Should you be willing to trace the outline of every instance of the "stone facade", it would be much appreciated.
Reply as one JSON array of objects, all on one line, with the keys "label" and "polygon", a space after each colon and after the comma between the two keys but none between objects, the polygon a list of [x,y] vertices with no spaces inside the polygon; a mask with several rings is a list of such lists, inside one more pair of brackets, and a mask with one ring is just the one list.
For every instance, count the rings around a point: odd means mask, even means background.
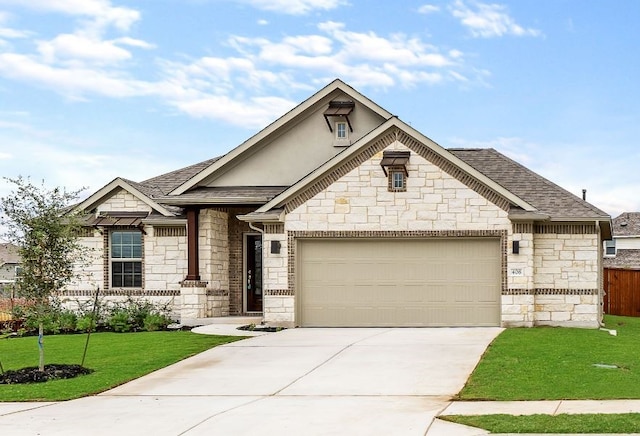
[{"label": "stone facade", "polygon": [[[498,232],[489,235],[501,234],[503,243],[502,326],[564,325],[597,327],[600,318],[599,295],[598,235],[594,226],[535,226],[531,223],[511,223],[508,212],[413,150],[408,166],[407,192],[389,192],[387,179],[380,166],[383,153],[382,149],[333,180],[319,181],[325,188],[306,199],[286,214],[283,232],[265,233],[265,294],[264,316],[266,322],[284,325],[295,325],[295,235],[320,237],[324,234],[357,237],[365,237],[393,231],[395,237],[422,235],[450,237],[470,235],[474,232]],[[268,248],[271,240],[281,242],[280,254],[271,254]],[[398,141],[387,145],[386,150],[410,150]],[[514,240],[519,242],[519,253],[513,253],[511,247]]]}]

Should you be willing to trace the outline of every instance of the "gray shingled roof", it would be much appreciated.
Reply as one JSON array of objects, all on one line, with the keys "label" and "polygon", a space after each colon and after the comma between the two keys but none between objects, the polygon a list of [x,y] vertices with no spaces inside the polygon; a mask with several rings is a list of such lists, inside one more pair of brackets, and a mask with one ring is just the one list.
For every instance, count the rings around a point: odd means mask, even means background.
[{"label": "gray shingled roof", "polygon": [[640,212],[625,212],[620,215],[612,220],[613,224],[613,236],[633,236],[640,235]]},{"label": "gray shingled roof", "polygon": [[547,214],[552,218],[609,218],[608,214],[548,180],[491,148],[486,149],[448,149],[448,151],[500,185],[536,208],[540,212]]},{"label": "gray shingled roof", "polygon": [[636,249],[617,249],[615,257],[604,257],[603,262],[603,266],[606,268],[619,268],[636,269],[640,269],[640,250]]},{"label": "gray shingled roof", "polygon": [[[148,179],[139,183],[141,185],[148,188],[149,192],[157,196],[163,195],[167,194],[211,165],[221,158],[219,156],[211,159],[183,168],[167,173]],[[146,194],[148,192],[142,191]]]},{"label": "gray shingled roof", "polygon": [[[493,149],[467,148],[469,149],[453,148],[448,151],[500,185],[536,208],[540,212],[548,215],[552,218],[609,218],[608,214],[573,194]],[[260,199],[265,203],[283,191],[287,187],[239,187],[217,188],[196,188],[178,196],[168,196],[167,194],[218,160],[217,157],[181,169],[151,178],[139,183],[127,180],[134,187],[161,204],[187,204],[191,201],[198,203],[211,199],[223,200],[235,198]],[[640,231],[640,213],[633,215],[633,221]],[[177,214],[182,210],[174,206],[166,206]]]}]

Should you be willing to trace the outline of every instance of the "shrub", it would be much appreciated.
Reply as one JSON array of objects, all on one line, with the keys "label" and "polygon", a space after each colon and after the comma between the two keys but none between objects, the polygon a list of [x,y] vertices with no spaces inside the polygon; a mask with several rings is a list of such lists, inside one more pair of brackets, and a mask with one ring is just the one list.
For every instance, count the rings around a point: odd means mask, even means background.
[{"label": "shrub", "polygon": [[157,313],[149,313],[144,319],[143,325],[145,330],[150,331],[156,331],[165,329],[171,322],[170,318],[163,314]]},{"label": "shrub", "polygon": [[133,324],[128,312],[125,310],[118,310],[111,315],[107,322],[110,328],[115,332],[129,332],[133,329]]},{"label": "shrub", "polygon": [[93,319],[93,315],[82,315],[77,319],[76,326],[76,330],[79,332],[87,332],[91,331],[92,332],[96,331],[96,323]]},{"label": "shrub", "polygon": [[65,333],[71,333],[76,331],[78,318],[75,312],[68,310],[63,310],[58,314],[58,318],[59,330]]}]

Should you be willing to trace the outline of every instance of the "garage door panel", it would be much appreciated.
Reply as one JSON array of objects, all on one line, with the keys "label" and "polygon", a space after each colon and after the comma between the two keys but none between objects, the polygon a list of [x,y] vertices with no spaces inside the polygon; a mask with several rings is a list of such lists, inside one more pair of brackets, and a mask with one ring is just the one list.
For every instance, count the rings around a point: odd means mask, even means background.
[{"label": "garage door panel", "polygon": [[430,326],[499,325],[500,315],[501,254],[499,240],[486,238],[468,239],[403,239],[386,240],[378,239],[298,240],[298,317],[300,325],[311,326]]}]

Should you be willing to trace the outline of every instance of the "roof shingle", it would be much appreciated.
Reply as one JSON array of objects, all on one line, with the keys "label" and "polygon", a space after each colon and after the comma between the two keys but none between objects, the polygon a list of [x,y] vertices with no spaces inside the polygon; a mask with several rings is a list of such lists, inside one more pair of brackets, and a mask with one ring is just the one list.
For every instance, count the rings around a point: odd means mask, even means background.
[{"label": "roof shingle", "polygon": [[459,149],[455,148],[448,151],[500,185],[533,206],[540,212],[547,214],[552,218],[597,218],[608,219],[609,215],[589,203],[493,149]]}]

